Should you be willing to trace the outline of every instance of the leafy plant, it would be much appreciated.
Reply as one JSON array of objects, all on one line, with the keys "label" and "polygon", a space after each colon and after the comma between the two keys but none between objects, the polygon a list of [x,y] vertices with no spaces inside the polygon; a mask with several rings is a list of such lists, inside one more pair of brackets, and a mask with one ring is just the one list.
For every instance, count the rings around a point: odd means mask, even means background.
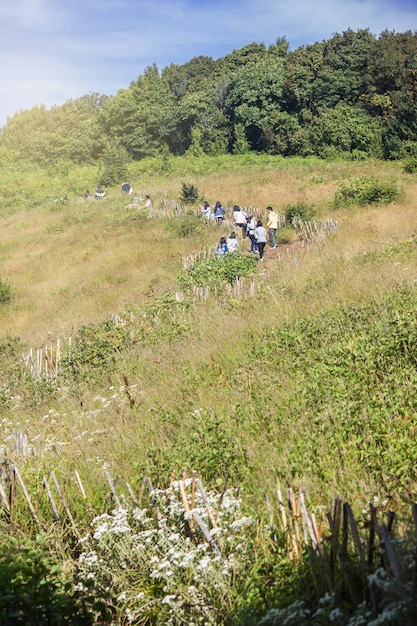
[{"label": "leafy plant", "polygon": [[289,204],[284,207],[286,221],[291,222],[296,217],[302,220],[311,220],[315,216],[316,212],[315,208],[311,205],[300,200],[297,204]]},{"label": "leafy plant", "polygon": [[220,258],[215,257],[208,259],[203,259],[198,261],[190,268],[182,271],[178,277],[178,280],[182,288],[199,287],[203,287],[207,286],[216,288],[227,283],[233,285],[238,278],[251,275],[256,271],[257,265],[256,259],[251,256],[239,254],[227,254]]},{"label": "leafy plant", "polygon": [[92,616],[74,590],[73,584],[65,584],[61,577],[61,569],[47,553],[41,536],[37,540],[35,544],[28,540],[9,538],[0,546],[0,621],[3,626],[35,626],[39,624],[47,624],[51,626],[78,624],[83,625],[93,624]]},{"label": "leafy plant", "polygon": [[400,191],[395,183],[391,181],[379,181],[373,178],[363,177],[358,177],[345,183],[337,192],[334,201],[335,208],[346,205],[356,205],[363,206],[367,204],[385,204],[396,200],[400,195]]}]

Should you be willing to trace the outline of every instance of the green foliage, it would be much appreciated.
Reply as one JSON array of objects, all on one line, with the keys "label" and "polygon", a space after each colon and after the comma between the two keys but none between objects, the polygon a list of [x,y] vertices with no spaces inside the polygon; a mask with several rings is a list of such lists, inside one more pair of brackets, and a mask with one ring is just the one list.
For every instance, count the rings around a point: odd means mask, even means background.
[{"label": "green foliage", "polygon": [[288,204],[284,207],[284,211],[285,217],[287,222],[292,222],[294,218],[298,218],[302,220],[306,221],[310,220],[315,217],[316,213],[315,207],[303,201],[300,201],[295,204]]},{"label": "green foliage", "polygon": [[417,170],[417,157],[408,157],[404,162],[403,168],[404,172],[411,174],[414,174]]},{"label": "green foliage", "polygon": [[244,124],[240,123],[235,125],[234,130],[234,141],[232,150],[233,154],[245,154],[249,152],[249,142],[247,141]]},{"label": "green foliage", "polygon": [[72,582],[65,585],[62,579],[60,569],[54,561],[48,554],[48,550],[43,539],[39,537],[36,544],[24,539],[3,538],[0,548],[0,623],[4,626],[35,626],[43,624],[51,626],[79,624],[84,625],[93,624],[93,620],[82,600],[77,595]]},{"label": "green foliage", "polygon": [[386,204],[399,198],[400,191],[396,183],[392,181],[379,181],[373,178],[363,177],[359,177],[352,180],[347,181],[337,192],[335,196],[334,203],[335,207],[354,205],[363,206],[369,204]]},{"label": "green foliage", "polygon": [[228,254],[220,258],[215,257],[208,259],[203,259],[198,261],[190,268],[182,271],[178,277],[179,284],[184,289],[190,288],[194,286],[199,287],[203,287],[208,286],[214,289],[221,289],[226,283],[233,285],[238,278],[252,275],[256,271],[257,265],[256,259],[251,256],[238,253]]},{"label": "green foliage", "polygon": [[77,332],[75,336],[71,351],[63,360],[62,364],[64,368],[68,367],[75,372],[81,372],[87,367],[102,368],[106,368],[113,364],[118,354],[132,344],[132,328],[126,323],[120,323],[116,320],[110,319],[94,324],[84,325]]},{"label": "green foliage", "polygon": [[177,216],[169,220],[166,225],[167,230],[170,232],[176,237],[182,238],[194,235],[204,230],[205,225],[192,211],[188,214]]},{"label": "green foliage", "polygon": [[0,279],[0,305],[9,302],[11,298],[11,289],[9,284],[4,281]]},{"label": "green foliage", "polygon": [[198,202],[200,198],[200,194],[198,189],[196,185],[183,182],[182,187],[180,198],[180,202],[186,205],[193,205]]},{"label": "green foliage", "polygon": [[128,164],[129,158],[126,149],[119,145],[111,145],[104,151],[102,169],[99,175],[101,184],[103,185],[110,186],[118,184],[122,182],[127,178],[128,172]]}]

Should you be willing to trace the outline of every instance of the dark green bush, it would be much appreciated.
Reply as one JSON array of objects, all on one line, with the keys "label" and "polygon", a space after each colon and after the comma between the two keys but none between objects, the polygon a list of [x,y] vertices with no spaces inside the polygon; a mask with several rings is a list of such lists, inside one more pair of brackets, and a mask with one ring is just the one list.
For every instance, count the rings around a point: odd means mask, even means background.
[{"label": "dark green bush", "polygon": [[193,184],[182,183],[182,189],[180,197],[180,202],[187,205],[195,204],[199,201],[200,195],[197,187]]},{"label": "dark green bush", "polygon": [[334,201],[335,207],[356,205],[361,206],[369,204],[386,204],[395,200],[400,196],[400,192],[395,182],[389,181],[379,181],[373,178],[359,177],[345,183],[337,192]]},{"label": "dark green bush", "polygon": [[46,552],[40,539],[34,544],[26,540],[8,539],[0,548],[0,623],[4,626],[32,626],[43,624],[51,626],[78,624],[91,625],[93,621],[84,604],[75,594],[73,584],[65,584],[60,575],[60,568]]}]

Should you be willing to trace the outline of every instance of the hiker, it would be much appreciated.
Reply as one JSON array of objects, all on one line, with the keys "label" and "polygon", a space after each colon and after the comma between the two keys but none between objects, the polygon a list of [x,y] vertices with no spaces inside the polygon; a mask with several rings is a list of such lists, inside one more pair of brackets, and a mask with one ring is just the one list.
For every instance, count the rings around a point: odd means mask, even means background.
[{"label": "hiker", "polygon": [[233,253],[236,252],[239,246],[239,243],[237,239],[236,234],[235,232],[232,232],[226,242],[227,243],[228,251]]},{"label": "hiker", "polygon": [[201,211],[203,216],[204,217],[209,221],[211,218],[211,208],[208,202],[206,200],[203,205],[204,206],[200,206]]},{"label": "hiker", "polygon": [[257,226],[257,221],[255,217],[253,216],[249,216],[248,229],[248,235],[250,239],[251,243],[250,253],[257,253],[258,251],[255,235],[255,230]]},{"label": "hiker", "polygon": [[89,201],[93,200],[92,199],[92,196],[89,190],[87,189],[85,192],[84,196],[84,200]]},{"label": "hiker", "polygon": [[234,213],[233,214],[233,218],[236,226],[240,228],[241,228],[242,236],[243,239],[246,239],[247,233],[247,216],[245,212],[237,205],[235,205],[233,209]]},{"label": "hiker", "polygon": [[100,200],[104,199],[105,195],[106,195],[104,190],[102,188],[100,184],[96,191],[94,196],[95,200]]},{"label": "hiker", "polygon": [[216,201],[214,208],[214,218],[217,224],[220,225],[223,223],[224,218],[226,214],[226,211],[220,202],[221,201]]},{"label": "hiker", "polygon": [[264,255],[264,249],[267,241],[266,236],[266,230],[263,226],[261,221],[257,221],[257,226],[255,230],[254,234],[257,244],[259,256],[260,261],[263,261]]},{"label": "hiker", "polygon": [[153,207],[152,202],[149,195],[146,195],[145,198],[145,202],[143,206],[141,208],[149,211],[149,215],[150,217],[152,216],[151,212]]},{"label": "hiker", "polygon": [[222,237],[216,249],[216,255],[219,259],[220,258],[226,255],[229,251],[225,237]]},{"label": "hiker", "polygon": [[124,182],[121,187],[122,194],[123,193],[131,195],[133,192],[133,190],[129,182]]},{"label": "hiker", "polygon": [[277,247],[275,234],[278,226],[278,217],[271,206],[267,206],[267,224],[270,246],[272,249]]}]

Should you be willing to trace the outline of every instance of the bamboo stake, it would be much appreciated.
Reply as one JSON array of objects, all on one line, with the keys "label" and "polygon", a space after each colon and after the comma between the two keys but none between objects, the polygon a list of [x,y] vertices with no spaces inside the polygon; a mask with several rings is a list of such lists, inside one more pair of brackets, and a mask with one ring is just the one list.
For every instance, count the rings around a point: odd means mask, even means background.
[{"label": "bamboo stake", "polygon": [[290,486],[287,490],[287,496],[290,510],[293,514],[293,522],[295,534],[295,540],[293,540],[295,551],[297,558],[299,558],[301,549],[300,533],[298,521],[297,509],[296,505],[293,491]]},{"label": "bamboo stake", "polygon": [[220,551],[214,540],[207,527],[204,523],[197,511],[195,509],[192,511],[192,515],[198,525],[199,526],[211,548],[216,555],[221,555]]},{"label": "bamboo stake", "polygon": [[205,505],[208,516],[211,524],[213,528],[217,528],[217,523],[214,515],[207,498],[204,488],[202,484],[201,479],[197,479],[196,483],[201,495],[203,501]]},{"label": "bamboo stake", "polygon": [[128,482],[126,482],[126,485],[130,496],[133,502],[136,506],[139,506],[138,500],[137,499],[132,489],[132,488]]},{"label": "bamboo stake", "polygon": [[118,508],[122,507],[121,506],[115,487],[111,478],[108,472],[106,471],[105,470],[105,475],[111,491],[111,493],[113,497]]},{"label": "bamboo stake", "polygon": [[10,513],[10,505],[8,500],[2,483],[0,481],[0,499],[2,502],[7,511]]},{"label": "bamboo stake", "polygon": [[35,521],[39,528],[41,528],[41,524],[39,519],[33,506],[27,490],[24,483],[22,478],[16,465],[12,465],[14,475],[17,479],[21,487],[26,500],[28,504],[30,510]]},{"label": "bamboo stake", "polygon": [[[397,560],[389,535],[388,530],[386,525],[382,524],[380,528],[385,549],[395,581],[399,585],[401,585],[401,581],[400,572]],[[401,592],[400,595],[404,595]]]},{"label": "bamboo stake", "polygon": [[352,510],[349,504],[345,503],[344,508],[345,506],[348,521],[351,528],[353,539],[361,561],[364,571],[366,571],[366,566],[363,548],[360,539],[355,519],[354,518]]},{"label": "bamboo stake", "polygon": [[305,503],[304,494],[302,491],[299,495],[301,513],[303,518],[311,540],[314,548],[317,549],[318,547],[318,540],[314,530],[312,522],[308,514]]},{"label": "bamboo stake", "polygon": [[290,555],[290,544],[291,546],[290,534],[287,519],[284,505],[281,490],[280,488],[277,488],[277,496],[279,508],[281,515],[283,525],[287,541],[287,550]]},{"label": "bamboo stake", "polygon": [[51,470],[50,474],[54,482],[55,487],[63,505],[65,511],[67,515],[75,534],[79,537],[80,535],[76,526],[73,518],[65,498],[61,490],[57,480],[54,472],[52,471]]},{"label": "bamboo stake", "polygon": [[55,519],[57,522],[61,522],[60,516],[49,487],[46,476],[44,476],[43,479],[43,486],[46,492],[50,502]]},{"label": "bamboo stake", "polygon": [[74,474],[76,478],[77,483],[80,491],[84,499],[87,499],[86,493],[84,489],[84,487],[78,472],[77,470],[74,470]]}]

